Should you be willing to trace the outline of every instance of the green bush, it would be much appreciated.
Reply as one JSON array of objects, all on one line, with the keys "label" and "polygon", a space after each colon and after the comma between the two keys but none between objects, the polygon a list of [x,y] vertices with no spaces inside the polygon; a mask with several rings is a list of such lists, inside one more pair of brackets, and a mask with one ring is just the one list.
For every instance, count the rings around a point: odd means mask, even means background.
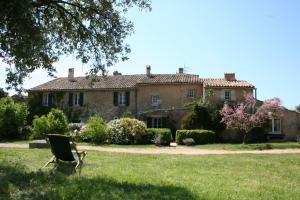
[{"label": "green bush", "polygon": [[79,137],[81,141],[87,142],[98,143],[104,143],[106,140],[108,136],[107,127],[106,122],[99,116],[92,116],[88,121],[85,128],[82,132]]},{"label": "green bush", "polygon": [[51,109],[47,116],[44,115],[40,117],[36,116],[35,117],[33,121],[33,125],[31,139],[40,139],[45,138],[46,134],[65,134],[68,130],[68,124],[66,115],[61,110],[57,109]]},{"label": "green bush", "polygon": [[195,144],[201,144],[214,143],[215,141],[215,133],[214,131],[206,130],[177,130],[176,135],[176,143],[179,144],[183,144],[183,140],[187,138],[192,138],[195,142]]},{"label": "green bush", "polygon": [[146,127],[145,123],[136,119],[128,118],[119,118],[121,119],[116,119],[109,122],[108,125],[108,129],[109,139],[111,143],[118,144],[139,144],[143,142],[146,134]]},{"label": "green bush", "polygon": [[209,111],[207,107],[203,105],[195,104],[193,108],[193,112],[183,121],[183,128],[186,129],[209,129],[211,128],[212,120]]},{"label": "green bush", "polygon": [[147,132],[147,137],[149,138],[153,138],[152,142],[157,145],[159,146],[163,145],[166,146],[170,145],[172,138],[172,134],[170,129],[166,128],[148,128],[146,132]]},{"label": "green bush", "polygon": [[26,124],[26,119],[28,115],[28,110],[27,106],[23,103],[16,103],[9,97],[5,97],[0,99],[0,139],[7,139],[18,138],[20,137],[22,133],[22,129]]},{"label": "green bush", "polygon": [[59,109],[50,109],[52,110],[48,113],[47,118],[49,123],[50,129],[49,131],[54,134],[59,134],[66,133],[68,130],[68,123],[67,118],[63,111]]},{"label": "green bush", "polygon": [[32,139],[44,139],[46,135],[50,133],[49,123],[47,117],[43,115],[44,116],[40,116],[42,117],[35,116],[33,120],[33,124],[32,133],[30,137]]}]

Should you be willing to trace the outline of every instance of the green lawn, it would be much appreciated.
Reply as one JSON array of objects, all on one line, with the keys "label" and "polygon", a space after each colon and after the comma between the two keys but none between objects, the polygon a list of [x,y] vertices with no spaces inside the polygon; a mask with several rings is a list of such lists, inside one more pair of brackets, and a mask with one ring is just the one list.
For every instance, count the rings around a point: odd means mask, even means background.
[{"label": "green lawn", "polygon": [[192,147],[197,148],[204,149],[223,150],[256,150],[275,149],[281,149],[296,148],[300,148],[300,144],[296,142],[269,142],[271,143],[266,143],[248,144],[215,144],[197,145]]},{"label": "green lawn", "polygon": [[[207,149],[216,150],[255,150],[276,149],[281,149],[296,148],[300,148],[300,143],[294,142],[271,142],[267,143],[247,144],[246,145],[242,144],[227,144],[229,143],[223,144],[218,144],[220,143],[213,144],[197,145],[189,147],[191,148]],[[78,142],[76,142],[77,145],[98,146],[102,147],[123,148],[164,148],[162,147],[158,147],[153,144],[143,145],[126,145],[106,144],[100,144],[102,145],[97,144]],[[0,141],[4,143],[27,144],[31,141],[25,140],[18,140],[16,141],[13,140],[9,141]],[[181,146],[185,146],[183,145],[178,145]]]},{"label": "green lawn", "polygon": [[190,200],[197,199],[286,199],[299,199],[300,193],[300,154],[278,155],[220,155],[196,156],[150,155],[115,153],[106,153],[89,151],[82,169],[81,174],[73,173],[70,166],[64,165],[56,169],[50,168],[39,170],[50,157],[50,150],[0,149],[0,199],[123,199],[186,199]]}]

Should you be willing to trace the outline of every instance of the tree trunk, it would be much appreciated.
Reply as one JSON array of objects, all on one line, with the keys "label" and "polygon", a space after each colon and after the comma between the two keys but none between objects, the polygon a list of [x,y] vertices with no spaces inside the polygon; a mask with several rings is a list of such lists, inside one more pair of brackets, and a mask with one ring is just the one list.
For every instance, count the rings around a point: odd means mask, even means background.
[{"label": "tree trunk", "polygon": [[243,144],[246,144],[247,140],[247,133],[245,131],[243,139]]}]

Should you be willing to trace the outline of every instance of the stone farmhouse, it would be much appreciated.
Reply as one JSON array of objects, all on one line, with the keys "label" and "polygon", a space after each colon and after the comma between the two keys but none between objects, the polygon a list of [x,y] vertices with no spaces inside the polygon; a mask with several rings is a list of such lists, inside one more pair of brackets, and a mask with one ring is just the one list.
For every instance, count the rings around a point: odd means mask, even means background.
[{"label": "stone farmhouse", "polygon": [[[177,73],[171,74],[155,74],[151,73],[151,66],[147,64],[145,74],[123,75],[116,70],[111,76],[100,76],[95,83],[85,77],[74,77],[74,68],[69,68],[68,77],[58,78],[27,90],[29,97],[35,95],[40,97],[42,106],[50,107],[54,105],[61,108],[70,114],[68,116],[77,121],[86,121],[89,116],[97,114],[101,116],[108,121],[118,117],[130,114],[135,117],[146,122],[148,127],[169,127],[171,123],[177,129],[181,128],[183,119],[190,113],[191,107],[186,105],[202,98],[207,98],[208,93],[212,92],[213,96],[210,97],[214,103],[235,102],[242,100],[244,93],[251,93],[256,96],[256,90],[255,86],[246,81],[236,79],[235,73],[225,73],[223,78],[211,78],[207,79],[201,78],[197,75],[184,73],[183,68],[179,68]],[[294,111],[286,110],[284,119],[273,119],[270,134],[280,139],[295,140],[299,132],[300,114]]]}]

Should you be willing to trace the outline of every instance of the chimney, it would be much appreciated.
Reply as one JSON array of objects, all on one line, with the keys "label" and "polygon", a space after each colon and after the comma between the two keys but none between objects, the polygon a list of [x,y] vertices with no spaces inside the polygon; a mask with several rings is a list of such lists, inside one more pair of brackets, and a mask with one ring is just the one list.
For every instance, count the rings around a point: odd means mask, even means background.
[{"label": "chimney", "polygon": [[121,75],[123,74],[117,71],[114,71],[113,74],[114,76]]},{"label": "chimney", "polygon": [[183,74],[184,72],[184,68],[180,67],[178,70],[178,72],[179,74]]},{"label": "chimney", "polygon": [[150,65],[146,65],[146,75],[149,77],[151,77],[151,66]]},{"label": "chimney", "polygon": [[68,71],[68,80],[70,81],[74,81],[74,68],[69,68]]},{"label": "chimney", "polygon": [[235,74],[236,73],[224,73],[224,77],[226,81],[236,81]]}]

